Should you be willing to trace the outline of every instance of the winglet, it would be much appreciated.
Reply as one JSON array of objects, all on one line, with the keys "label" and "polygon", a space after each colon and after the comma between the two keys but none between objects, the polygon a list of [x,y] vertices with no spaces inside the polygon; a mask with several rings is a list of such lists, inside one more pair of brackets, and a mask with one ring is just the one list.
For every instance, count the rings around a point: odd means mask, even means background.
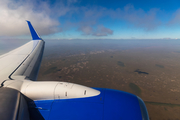
[{"label": "winglet", "polygon": [[31,22],[29,21],[27,21],[29,28],[32,38],[32,40],[40,40],[41,39],[31,24]]}]

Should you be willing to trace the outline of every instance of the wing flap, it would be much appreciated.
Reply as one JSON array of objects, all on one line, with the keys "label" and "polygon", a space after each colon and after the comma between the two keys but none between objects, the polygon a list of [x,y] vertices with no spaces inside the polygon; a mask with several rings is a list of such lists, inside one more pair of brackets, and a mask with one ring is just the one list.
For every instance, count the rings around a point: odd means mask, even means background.
[{"label": "wing flap", "polygon": [[2,59],[0,59],[0,66],[2,66],[4,67],[1,67],[0,74],[0,81],[5,81],[3,80],[9,79],[9,75],[15,70],[18,68],[18,67],[23,61],[26,57],[25,55],[9,55],[7,56]]},{"label": "wing flap", "polygon": [[[37,75],[37,71],[35,74],[34,71],[33,70],[34,68],[39,69],[39,67],[41,62],[44,46],[44,41],[40,40],[39,41],[36,47],[36,49],[35,47],[33,51],[22,64],[11,76],[12,79],[15,79],[17,75],[18,76],[26,76],[26,79],[36,80]],[[34,74],[30,74],[33,72]]]},{"label": "wing flap", "polygon": [[26,44],[4,55],[0,56],[0,82],[5,80],[8,79],[9,79],[9,77],[18,67],[28,56],[32,51],[33,47],[33,42],[31,41]]}]

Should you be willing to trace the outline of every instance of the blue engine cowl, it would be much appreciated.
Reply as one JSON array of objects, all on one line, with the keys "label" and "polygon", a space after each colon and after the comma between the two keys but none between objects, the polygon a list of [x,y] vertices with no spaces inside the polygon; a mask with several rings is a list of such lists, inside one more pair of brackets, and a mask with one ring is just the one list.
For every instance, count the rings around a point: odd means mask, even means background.
[{"label": "blue engine cowl", "polygon": [[81,98],[70,99],[50,100],[39,100],[31,102],[29,102],[29,108],[31,119],[36,119],[41,120],[39,119],[48,120],[149,120],[148,113],[145,105],[143,101],[138,97],[132,94],[125,92],[122,91],[109,89],[95,88],[101,92],[99,95],[93,97]]}]

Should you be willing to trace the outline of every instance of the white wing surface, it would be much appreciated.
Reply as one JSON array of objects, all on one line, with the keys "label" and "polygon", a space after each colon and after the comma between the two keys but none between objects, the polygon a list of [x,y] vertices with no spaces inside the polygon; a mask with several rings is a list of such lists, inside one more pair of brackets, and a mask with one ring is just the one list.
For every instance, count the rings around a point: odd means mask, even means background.
[{"label": "white wing surface", "polygon": [[5,54],[0,56],[0,83],[1,83],[6,80],[11,79],[11,80],[16,79],[25,79],[36,80],[43,53],[44,47],[44,43],[45,43],[37,34],[29,21],[27,21],[29,26],[29,27],[32,37],[33,40],[18,48]]}]

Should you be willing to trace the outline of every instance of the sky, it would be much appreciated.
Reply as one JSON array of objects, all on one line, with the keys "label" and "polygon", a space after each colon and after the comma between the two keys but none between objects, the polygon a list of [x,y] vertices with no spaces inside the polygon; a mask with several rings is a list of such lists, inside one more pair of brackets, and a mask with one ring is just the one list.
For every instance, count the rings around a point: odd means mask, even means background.
[{"label": "sky", "polygon": [[0,39],[10,39],[14,38],[19,39],[28,39],[30,36],[29,30],[27,26],[26,20],[30,20],[32,24],[41,37],[45,39],[66,39],[70,40],[75,39],[180,39],[180,0],[0,0]]}]

